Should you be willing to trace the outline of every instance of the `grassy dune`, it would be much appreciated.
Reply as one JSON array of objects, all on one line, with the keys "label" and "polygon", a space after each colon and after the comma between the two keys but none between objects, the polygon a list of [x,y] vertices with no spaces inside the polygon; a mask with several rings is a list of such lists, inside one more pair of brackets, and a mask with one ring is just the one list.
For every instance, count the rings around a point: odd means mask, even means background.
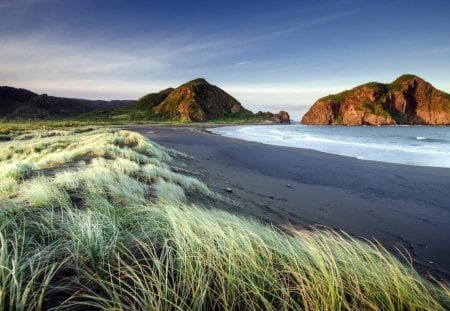
[{"label": "grassy dune", "polygon": [[188,157],[181,153],[161,147],[132,131],[102,130],[51,131],[22,135],[0,145],[0,309],[5,310],[233,310],[444,310],[450,307],[450,293],[448,287],[429,283],[408,266],[403,265],[378,244],[356,240],[344,234],[326,230],[303,232],[292,230],[286,232],[221,211],[192,205],[188,199],[191,195],[217,200],[225,200],[195,178],[173,172],[169,166],[173,158]]}]

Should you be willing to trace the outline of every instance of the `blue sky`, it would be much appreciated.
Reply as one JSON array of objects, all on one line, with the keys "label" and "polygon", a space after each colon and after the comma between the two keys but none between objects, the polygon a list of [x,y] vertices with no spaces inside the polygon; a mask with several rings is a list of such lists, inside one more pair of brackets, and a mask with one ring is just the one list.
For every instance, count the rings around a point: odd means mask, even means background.
[{"label": "blue sky", "polygon": [[370,81],[389,82],[404,72],[417,74],[446,92],[450,92],[450,0],[417,1],[413,0],[369,1],[362,0],[294,1],[225,1],[75,0],[0,0],[0,84],[27,88],[39,93],[78,97],[110,99],[135,99],[143,95],[199,77],[203,77],[226,90],[252,110],[288,110],[296,120],[319,97]]}]

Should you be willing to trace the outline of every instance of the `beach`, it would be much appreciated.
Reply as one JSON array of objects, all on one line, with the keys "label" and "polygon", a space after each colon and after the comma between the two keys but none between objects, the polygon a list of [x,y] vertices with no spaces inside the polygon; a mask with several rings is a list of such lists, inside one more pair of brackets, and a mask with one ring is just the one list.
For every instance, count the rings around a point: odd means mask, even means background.
[{"label": "beach", "polygon": [[129,128],[164,146],[183,152],[194,157],[172,165],[182,173],[193,175],[203,181],[213,190],[228,198],[233,204],[203,202],[207,207],[224,209],[239,215],[253,218],[282,228],[293,227],[300,230],[323,226],[344,231],[353,236],[371,240],[375,239],[401,259],[405,249],[411,255],[415,269],[423,275],[450,281],[450,208],[449,203],[450,169],[412,166],[361,160],[309,150],[268,145],[219,136],[205,131],[203,127],[174,127],[134,126]]}]

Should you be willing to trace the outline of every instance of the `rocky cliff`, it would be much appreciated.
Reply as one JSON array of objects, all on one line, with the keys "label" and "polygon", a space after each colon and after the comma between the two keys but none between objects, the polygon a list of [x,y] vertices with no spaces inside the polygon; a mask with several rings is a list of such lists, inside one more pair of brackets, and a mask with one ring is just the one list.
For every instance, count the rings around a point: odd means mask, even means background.
[{"label": "rocky cliff", "polygon": [[179,120],[186,122],[196,121],[197,122],[203,122],[208,120],[236,116],[240,116],[252,115],[252,113],[244,108],[237,100],[218,87],[210,84],[205,79],[199,78],[186,83],[175,89],[158,105],[153,108],[151,114],[156,117],[164,119]]},{"label": "rocky cliff", "polygon": [[302,118],[301,123],[309,125],[383,125],[406,124],[439,125],[450,125],[450,95],[436,89],[429,83],[414,75],[403,75],[390,84],[385,84],[373,82],[362,85],[335,95],[330,95],[318,100]]}]

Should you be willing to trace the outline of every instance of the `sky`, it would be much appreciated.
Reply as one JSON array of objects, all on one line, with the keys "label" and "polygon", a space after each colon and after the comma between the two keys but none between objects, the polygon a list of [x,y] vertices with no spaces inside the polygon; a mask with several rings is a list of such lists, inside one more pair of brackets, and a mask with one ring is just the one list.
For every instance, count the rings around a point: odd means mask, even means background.
[{"label": "sky", "polygon": [[194,78],[202,77],[225,90],[254,112],[287,110],[296,121],[320,97],[347,89],[369,81],[390,82],[405,72],[418,75],[450,94],[450,0],[373,0],[281,1],[249,0],[229,1],[113,0],[0,0],[0,84],[30,89],[35,92],[60,96],[99,99],[136,99],[146,94],[170,87],[175,87]]}]

